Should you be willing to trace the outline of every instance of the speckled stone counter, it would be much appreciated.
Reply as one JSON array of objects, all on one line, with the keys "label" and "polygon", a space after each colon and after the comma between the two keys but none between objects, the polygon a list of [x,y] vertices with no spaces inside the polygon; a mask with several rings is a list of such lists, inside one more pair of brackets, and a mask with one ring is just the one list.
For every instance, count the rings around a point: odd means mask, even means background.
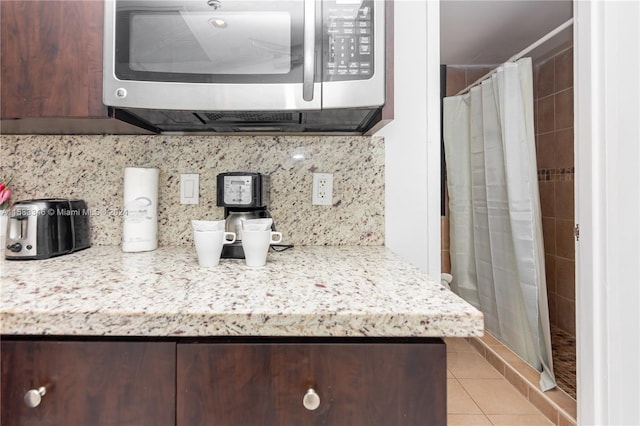
[{"label": "speckled stone counter", "polygon": [[[85,199],[91,215],[91,240],[94,245],[119,245],[122,237],[123,177],[125,167],[158,167],[160,171],[158,190],[158,237],[160,246],[193,245],[191,219],[219,220],[224,218],[223,208],[216,204],[216,175],[223,172],[238,171],[260,172],[270,177],[269,210],[275,221],[276,228],[284,234],[285,242],[297,245],[384,245],[385,180],[384,175],[385,149],[383,137],[349,136],[242,136],[92,135],[0,135],[2,150],[0,157],[0,179],[12,178],[12,202],[23,199],[59,197]],[[325,172],[334,174],[333,193],[333,206],[315,206],[310,203],[313,172]],[[179,203],[180,179],[183,173],[199,173],[199,204],[187,205]]]},{"label": "speckled stone counter", "polygon": [[479,336],[483,333],[483,314],[384,247],[358,246],[336,247],[304,246],[281,252],[271,252],[266,267],[247,268],[242,260],[223,259],[218,267],[205,269],[198,266],[194,248],[186,246],[166,247],[147,253],[122,253],[119,247],[102,246],[47,260],[33,261],[1,261],[0,334],[10,335],[165,336],[416,336],[424,337]]}]

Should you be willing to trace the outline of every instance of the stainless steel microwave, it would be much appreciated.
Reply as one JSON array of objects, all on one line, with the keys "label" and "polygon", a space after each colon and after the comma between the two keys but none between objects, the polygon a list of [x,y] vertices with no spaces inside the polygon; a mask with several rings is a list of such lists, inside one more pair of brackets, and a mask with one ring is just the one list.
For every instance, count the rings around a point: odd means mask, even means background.
[{"label": "stainless steel microwave", "polygon": [[141,121],[160,131],[306,130],[322,130],[323,126],[343,128],[363,126],[385,102],[385,0],[108,0],[105,4],[103,103],[115,109],[117,118]]}]

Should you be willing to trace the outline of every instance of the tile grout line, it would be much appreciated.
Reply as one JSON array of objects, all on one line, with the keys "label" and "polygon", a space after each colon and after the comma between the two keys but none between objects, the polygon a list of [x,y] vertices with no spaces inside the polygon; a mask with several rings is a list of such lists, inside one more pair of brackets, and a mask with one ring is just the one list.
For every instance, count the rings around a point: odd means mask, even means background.
[{"label": "tile grout line", "polygon": [[[462,384],[458,378],[451,372],[452,375],[454,375],[454,378],[460,387],[474,404],[480,411],[484,417],[486,417],[489,422],[492,423],[484,411],[467,390]],[[451,414],[466,415],[475,415],[475,413],[462,413],[464,414],[457,413],[453,413]]]},{"label": "tile grout line", "polygon": [[[503,381],[515,388],[516,393],[524,397],[528,403],[536,409],[540,415],[557,425],[559,424],[559,419],[554,422],[545,415],[533,402],[529,400],[528,395],[523,395],[519,391],[507,378],[504,373],[499,371],[496,366],[490,363],[484,354],[478,353],[482,358],[498,372],[502,376],[499,378],[488,378],[490,377],[475,378],[472,380],[495,381]],[[490,416],[499,416],[502,414],[496,413],[490,414],[485,411],[481,405],[481,404],[476,401],[471,393],[467,389],[462,382],[466,378],[461,378],[455,375],[455,374],[450,368],[448,370],[456,381],[464,391],[465,393],[480,411],[482,416],[492,425],[495,425]],[[469,342],[475,353],[479,352],[477,348]],[[465,415],[475,415],[470,413]],[[505,363],[503,361],[503,369]]]},{"label": "tile grout line", "polygon": [[[511,373],[517,375],[524,383],[526,387],[527,395],[522,395],[548,419],[558,425],[561,419],[567,418],[576,425],[576,419],[556,402],[549,398],[525,377],[514,367],[509,364],[499,353],[492,349],[490,345],[478,338],[468,338],[469,343],[475,348],[479,349],[478,344],[482,349],[481,354],[489,361],[489,353],[497,359],[501,364],[503,369],[503,373],[490,362],[489,362],[496,370],[501,373],[510,384],[519,391],[517,387],[506,378],[506,369],[509,369]],[[551,409],[555,411],[555,420],[546,415],[531,399],[531,392],[534,392],[537,396],[541,398],[549,405]],[[561,388],[556,388],[561,392],[567,394]]]},{"label": "tile grout line", "polygon": [[[477,345],[481,345],[483,350],[484,356],[491,366],[499,372],[509,384],[533,406],[542,416],[550,421],[555,425],[559,425],[559,415],[556,409],[555,419],[551,418],[535,404],[531,401],[529,397],[531,389],[531,383],[517,371],[514,372],[522,379],[523,379],[526,387],[526,395],[521,392],[506,376],[506,368],[514,370],[504,359],[487,344],[478,338],[469,338],[474,348]],[[502,371],[489,361],[489,355],[491,355],[499,361],[502,368]]]}]

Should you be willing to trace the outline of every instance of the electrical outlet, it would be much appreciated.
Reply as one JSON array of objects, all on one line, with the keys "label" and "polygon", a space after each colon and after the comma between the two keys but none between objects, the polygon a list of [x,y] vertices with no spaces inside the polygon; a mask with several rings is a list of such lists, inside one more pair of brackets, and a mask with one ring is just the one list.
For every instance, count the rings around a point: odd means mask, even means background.
[{"label": "electrical outlet", "polygon": [[312,205],[333,205],[333,173],[313,173],[312,200]]}]

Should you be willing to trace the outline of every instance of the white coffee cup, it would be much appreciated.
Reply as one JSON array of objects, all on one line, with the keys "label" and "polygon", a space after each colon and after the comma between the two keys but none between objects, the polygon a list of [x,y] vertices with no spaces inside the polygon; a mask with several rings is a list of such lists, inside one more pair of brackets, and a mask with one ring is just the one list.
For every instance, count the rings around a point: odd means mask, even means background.
[{"label": "white coffee cup", "polygon": [[245,257],[245,262],[247,266],[256,267],[265,265],[270,244],[279,243],[282,241],[282,233],[269,230],[249,230],[245,229],[243,232],[242,245]]},{"label": "white coffee cup", "polygon": [[236,234],[232,232],[226,232],[223,230],[216,230],[212,231],[194,231],[194,241],[198,259],[198,262],[201,267],[213,267],[218,265],[220,260],[223,245],[235,242],[236,238]]}]

